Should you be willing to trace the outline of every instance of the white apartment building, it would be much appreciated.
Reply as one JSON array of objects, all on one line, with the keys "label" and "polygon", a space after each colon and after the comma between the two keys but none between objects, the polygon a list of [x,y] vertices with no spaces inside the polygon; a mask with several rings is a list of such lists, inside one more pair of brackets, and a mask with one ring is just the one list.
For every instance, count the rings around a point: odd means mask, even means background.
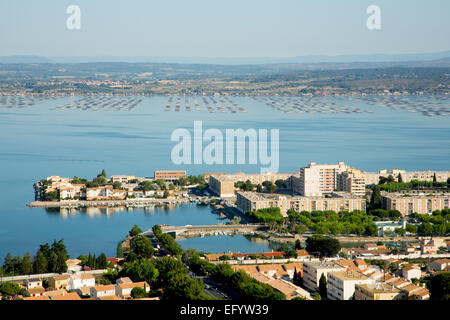
[{"label": "white apartment building", "polygon": [[341,162],[337,164],[324,164],[322,165],[312,162],[306,167],[301,168],[299,176],[292,176],[291,178],[292,188],[294,192],[304,196],[320,196],[324,193],[328,193],[337,190],[337,175],[347,170],[348,166]]},{"label": "white apartment building", "polygon": [[329,272],[327,279],[327,298],[330,300],[350,300],[353,296],[355,292],[355,285],[360,284],[374,285],[375,280],[370,278],[361,272],[354,270],[340,270],[340,271]]},{"label": "white apartment building", "polygon": [[91,287],[95,286],[95,277],[91,274],[84,273],[80,274],[72,274],[68,280],[67,290],[74,290],[79,289],[85,287]]}]

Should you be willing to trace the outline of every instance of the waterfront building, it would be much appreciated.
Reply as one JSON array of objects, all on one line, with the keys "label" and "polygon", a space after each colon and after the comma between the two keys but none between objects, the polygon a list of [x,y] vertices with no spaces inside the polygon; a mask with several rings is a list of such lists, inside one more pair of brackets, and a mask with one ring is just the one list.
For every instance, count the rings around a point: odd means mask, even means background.
[{"label": "waterfront building", "polygon": [[412,180],[425,181],[433,181],[435,175],[437,182],[446,182],[449,177],[450,179],[450,171],[433,171],[429,170],[419,171],[414,171],[408,172],[404,170],[394,169],[388,170],[384,169],[377,172],[363,172],[365,179],[366,185],[375,185],[379,183],[380,177],[389,178],[387,177],[392,176],[397,182],[399,174],[401,177],[403,182],[411,182]]},{"label": "waterfront building", "polygon": [[132,180],[135,180],[136,178],[135,176],[123,175],[112,175],[111,178],[112,182],[115,183],[113,182],[127,183]]},{"label": "waterfront building", "polygon": [[381,192],[381,205],[384,210],[397,210],[404,216],[412,213],[425,214],[432,214],[433,211],[438,210],[446,209],[450,208],[450,193],[443,191],[430,190],[428,191],[419,191],[407,190],[409,191],[395,192],[396,193]]},{"label": "waterfront building", "polygon": [[291,179],[293,192],[305,196],[320,196],[324,193],[332,192],[337,190],[337,174],[347,171],[348,167],[344,162],[340,162],[337,164],[319,164],[312,162],[306,167],[301,168],[298,176],[293,175]]},{"label": "waterfront building", "polygon": [[365,211],[366,205],[365,199],[343,192],[334,192],[326,196],[316,197],[291,196],[287,195],[270,194],[250,192],[237,192],[236,206],[242,213],[246,213],[248,211],[255,211],[259,209],[274,207],[279,207],[283,216],[287,216],[287,210],[292,209],[298,212],[305,211],[325,210],[344,211],[351,212],[349,211],[360,210]]},{"label": "waterfront building", "polygon": [[85,196],[84,187],[85,189],[85,184],[68,184],[63,186],[63,185],[59,186],[60,196],[60,200],[69,199],[81,198]]},{"label": "waterfront building", "polygon": [[104,186],[91,188],[87,188],[86,191],[86,198],[88,201],[91,200],[107,200],[111,198],[113,193],[113,186],[109,185]]},{"label": "waterfront building", "polygon": [[174,181],[180,179],[178,178],[186,177],[186,171],[182,170],[164,170],[162,171],[154,171],[154,179],[157,180],[162,179],[160,180],[170,181]]},{"label": "waterfront building", "polygon": [[330,300],[348,300],[352,299],[355,292],[355,284],[374,284],[375,280],[372,279],[366,275],[359,271],[346,269],[348,270],[333,271],[328,273],[327,282],[327,298]]},{"label": "waterfront building", "polygon": [[289,187],[292,174],[286,174],[274,173],[268,172],[264,174],[248,174],[241,172],[236,172],[238,173],[227,175],[229,174],[209,174],[209,187],[212,192],[220,197],[235,197],[235,182],[243,182],[250,181],[252,184],[257,185],[261,184],[266,181],[271,181],[274,185],[277,180],[283,180]]},{"label": "waterfront building", "polygon": [[406,300],[406,296],[405,293],[391,284],[383,282],[378,282],[378,281],[373,284],[355,284],[355,293],[354,300]]}]

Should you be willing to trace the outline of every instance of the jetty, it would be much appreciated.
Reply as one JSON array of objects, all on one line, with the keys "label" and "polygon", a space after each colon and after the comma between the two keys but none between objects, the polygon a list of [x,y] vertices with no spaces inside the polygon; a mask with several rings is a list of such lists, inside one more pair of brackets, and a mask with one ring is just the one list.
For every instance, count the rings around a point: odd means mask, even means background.
[{"label": "jetty", "polygon": [[126,200],[73,200],[51,201],[34,201],[27,204],[28,207],[39,208],[51,208],[60,207],[69,208],[92,207],[116,207],[121,206],[134,207],[138,207],[158,205],[176,205],[183,204],[196,203],[197,201],[190,199],[128,199]]}]

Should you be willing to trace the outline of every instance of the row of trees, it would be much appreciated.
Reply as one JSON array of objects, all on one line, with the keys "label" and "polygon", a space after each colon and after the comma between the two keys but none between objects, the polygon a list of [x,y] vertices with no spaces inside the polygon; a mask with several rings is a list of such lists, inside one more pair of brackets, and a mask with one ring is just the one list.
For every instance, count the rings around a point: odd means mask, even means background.
[{"label": "row of trees", "polygon": [[166,249],[170,253],[175,256],[182,254],[183,250],[179,244],[177,243],[173,237],[166,233],[163,233],[159,225],[154,225],[152,229],[152,230],[154,234],[163,245]]},{"label": "row of trees", "polygon": [[0,272],[4,275],[20,275],[29,274],[52,273],[61,273],[67,271],[66,261],[68,257],[67,249],[62,240],[56,241],[55,239],[51,246],[47,243],[41,245],[34,257],[27,252],[23,257],[19,256],[13,256],[9,253],[6,255],[2,269]]},{"label": "row of trees", "polygon": [[259,209],[255,211],[247,211],[246,214],[250,218],[259,222],[269,223],[272,222],[279,223],[282,221],[283,217],[281,213],[281,211],[279,207],[270,207],[272,208],[267,208]]},{"label": "row of trees", "polygon": [[356,210],[351,212],[342,211],[337,213],[337,212],[331,210],[325,211],[305,211],[297,212],[291,209],[287,211],[289,224],[287,228],[292,232],[303,233],[310,230],[320,234],[331,234],[336,235],[343,234],[376,235],[377,231],[373,223],[372,217],[364,212]]},{"label": "row of trees", "polygon": [[243,191],[252,191],[256,189],[256,191],[261,193],[262,192],[266,191],[267,192],[272,193],[280,189],[286,188],[287,186],[285,180],[280,179],[276,181],[274,185],[271,181],[265,181],[261,184],[256,185],[256,184],[251,183],[250,179],[244,182],[240,181],[239,181],[235,183],[235,187]]},{"label": "row of trees", "polygon": [[81,260],[81,265],[84,267],[88,266],[91,270],[104,269],[105,269],[112,266],[108,263],[106,255],[102,252],[97,258],[95,254],[91,255],[90,251],[88,255],[81,255],[77,258]]},{"label": "row of trees", "polygon": [[284,300],[286,299],[285,295],[277,291],[269,285],[260,282],[254,279],[242,270],[238,271],[234,271],[228,263],[213,264],[206,260],[200,258],[200,254],[194,249],[189,249],[183,253],[182,261],[188,265],[190,269],[197,273],[206,275],[215,281],[223,284],[234,290],[247,300]]},{"label": "row of trees", "polygon": [[[129,231],[130,241],[130,252],[126,256],[126,260],[119,272],[110,270],[102,276],[106,283],[112,283],[120,277],[129,277],[133,282],[145,281],[151,285],[153,293],[158,294],[162,290],[164,299],[184,301],[189,300],[207,300],[210,298],[204,294],[204,286],[202,280],[192,279],[188,274],[188,270],[181,261],[179,257],[164,257],[156,259],[152,257],[153,251],[150,240],[146,237],[139,234],[143,231],[136,225]],[[175,241],[170,235],[162,233],[159,226],[154,226],[153,231],[158,235],[164,239],[169,236],[172,240],[164,241],[171,247],[170,243],[175,243]],[[144,297],[147,295],[144,291],[133,287],[132,294],[133,297]]]}]

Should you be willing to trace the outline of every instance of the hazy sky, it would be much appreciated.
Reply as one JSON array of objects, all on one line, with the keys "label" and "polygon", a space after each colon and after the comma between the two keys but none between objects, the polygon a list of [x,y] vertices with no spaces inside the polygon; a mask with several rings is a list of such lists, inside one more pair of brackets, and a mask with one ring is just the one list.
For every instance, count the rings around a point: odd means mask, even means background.
[{"label": "hazy sky", "polygon": [[[0,0],[0,55],[83,56],[173,56],[196,57],[287,57],[307,55],[323,55],[436,52],[450,50],[450,0],[417,1],[413,0],[194,0],[71,0]],[[66,7],[76,3],[81,9],[81,30],[68,30],[66,26]],[[381,30],[368,30],[366,26],[366,8],[373,3],[381,8]]]}]

